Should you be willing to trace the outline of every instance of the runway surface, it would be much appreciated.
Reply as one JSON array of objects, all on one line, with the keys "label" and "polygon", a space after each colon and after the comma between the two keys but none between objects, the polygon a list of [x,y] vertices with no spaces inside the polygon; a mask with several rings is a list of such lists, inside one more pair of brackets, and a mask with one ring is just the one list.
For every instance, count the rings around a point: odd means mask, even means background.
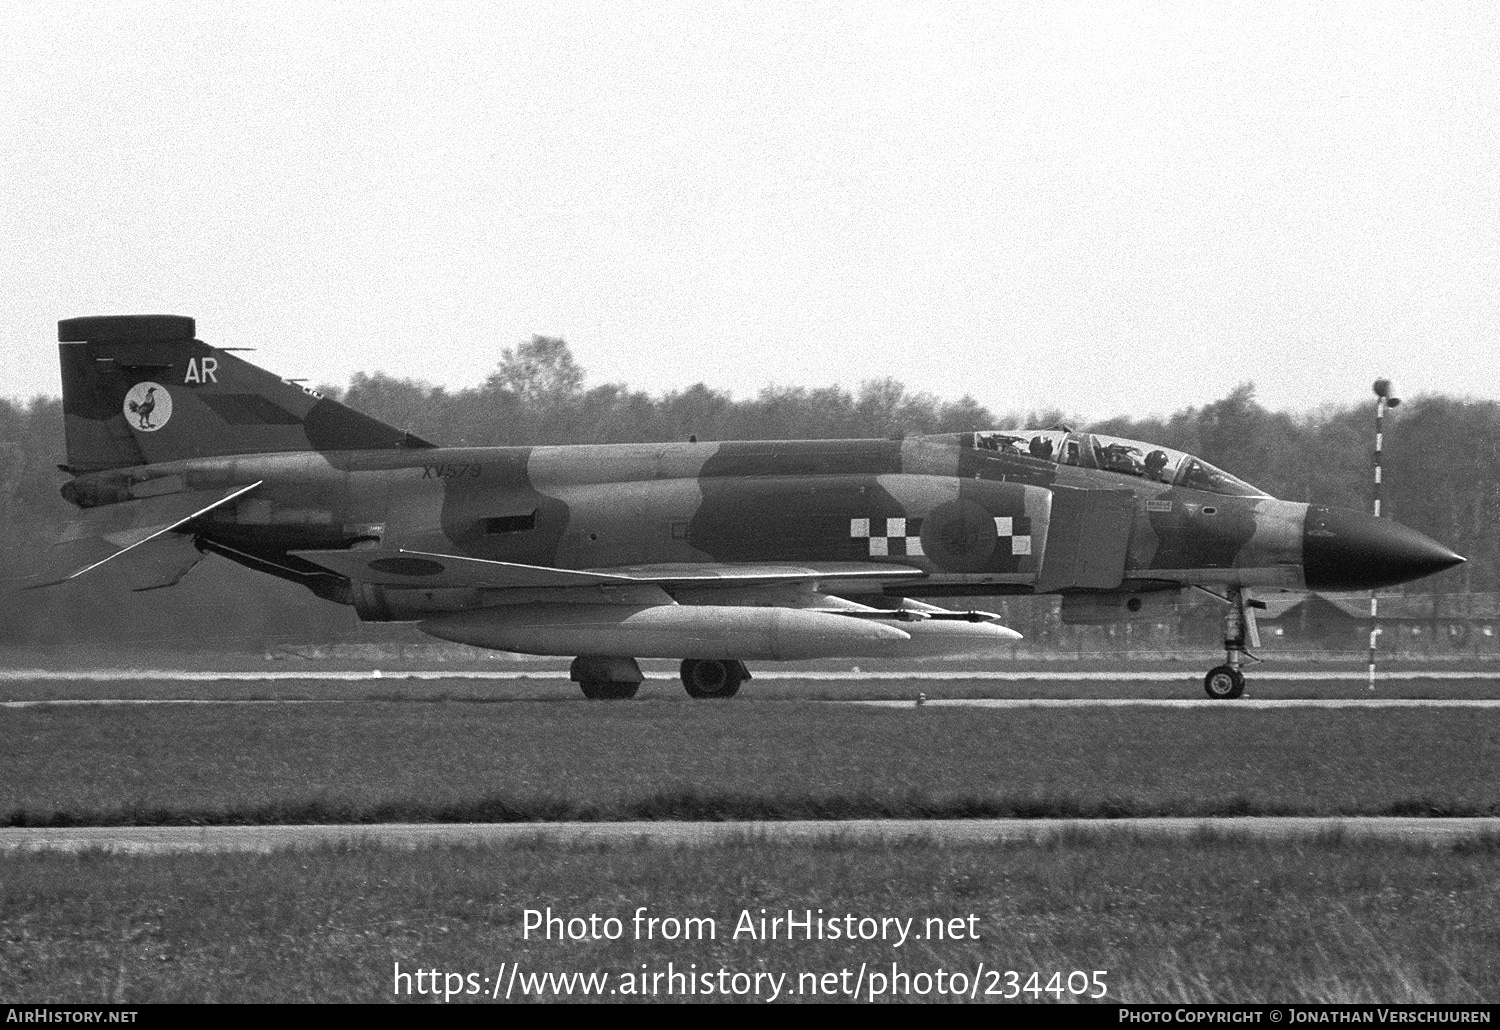
[{"label": "runway surface", "polygon": [[858,843],[892,843],[915,840],[954,844],[976,844],[1037,840],[1063,834],[1133,835],[1179,839],[1204,831],[1263,841],[1287,841],[1339,834],[1343,837],[1436,845],[1480,838],[1500,839],[1500,818],[1245,817],[1217,819],[1194,818],[983,820],[852,820],[848,821],[435,824],[162,827],[0,828],[0,852],[104,850],[135,854],[190,852],[268,852],[342,844],[365,844],[409,848],[437,845],[490,845],[542,841],[570,844],[606,843],[692,846],[748,840],[787,842],[842,840]]},{"label": "runway surface", "polygon": [[[570,682],[566,670],[503,671],[477,670],[329,670],[203,671],[156,669],[86,669],[78,670],[22,669],[0,671],[0,682],[51,681],[82,682],[156,681],[167,682],[248,682],[317,681],[368,682],[386,680],[478,680],[498,682]],[[866,681],[1037,682],[1201,683],[1202,672],[1190,668],[1179,671],[908,671],[823,670],[805,671],[779,670],[755,671],[753,681]],[[1258,668],[1253,671],[1256,682],[1365,681],[1369,673],[1361,670],[1296,671]],[[1500,669],[1488,671],[1382,671],[1380,681],[1500,682]],[[663,672],[661,679],[673,677]]]},{"label": "runway surface", "polygon": [[[1216,711],[1313,708],[1324,709],[1500,709],[1500,699],[1414,699],[1366,697],[1307,699],[1257,699],[1244,697],[1231,701],[1215,700],[1204,697],[1179,699],[1115,698],[1047,699],[931,699],[819,700],[810,703],[908,709],[928,707],[973,707],[1011,709],[1040,708],[1065,709],[1107,708],[1190,708]],[[179,706],[351,705],[390,704],[389,700],[363,698],[329,699],[144,699],[90,698],[0,701],[0,709],[21,709],[38,707]],[[756,703],[753,697],[736,703]],[[579,703],[594,703],[569,697]]]},{"label": "runway surface", "polygon": [[1243,697],[1230,701],[1205,698],[1162,699],[1099,698],[1095,699],[995,699],[991,698],[904,700],[848,700],[829,703],[895,708],[941,707],[1024,708],[1086,708],[1093,707],[1204,708],[1216,710],[1319,708],[1340,709],[1449,708],[1500,708],[1500,699],[1413,699],[1387,698],[1258,699]]}]

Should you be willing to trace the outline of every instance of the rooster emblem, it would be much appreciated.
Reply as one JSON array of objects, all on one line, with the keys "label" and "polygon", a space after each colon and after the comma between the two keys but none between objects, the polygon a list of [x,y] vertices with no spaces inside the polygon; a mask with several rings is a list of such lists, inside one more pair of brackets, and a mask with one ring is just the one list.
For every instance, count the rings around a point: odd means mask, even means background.
[{"label": "rooster emblem", "polygon": [[170,395],[164,387],[154,382],[143,382],[137,384],[127,393],[123,408],[123,414],[134,429],[145,432],[153,432],[163,427],[171,416],[172,404]]},{"label": "rooster emblem", "polygon": [[154,428],[150,420],[150,416],[155,406],[155,386],[148,388],[144,400],[137,402],[132,401],[129,405],[131,412],[137,416],[139,428],[146,429]]}]

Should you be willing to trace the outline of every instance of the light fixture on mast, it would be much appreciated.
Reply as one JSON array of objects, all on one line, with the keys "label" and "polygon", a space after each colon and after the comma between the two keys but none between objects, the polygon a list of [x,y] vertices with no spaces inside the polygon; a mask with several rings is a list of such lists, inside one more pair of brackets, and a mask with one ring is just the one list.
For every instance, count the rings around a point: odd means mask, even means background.
[{"label": "light fixture on mast", "polygon": [[[1386,410],[1396,408],[1402,402],[1394,394],[1390,379],[1381,378],[1374,381],[1372,387],[1377,399],[1375,409],[1375,440],[1373,454],[1373,515],[1378,517],[1382,516],[1382,474],[1383,422]],[[1373,691],[1375,687],[1377,639],[1381,632],[1378,623],[1378,597],[1373,589],[1370,596],[1370,631],[1368,653],[1368,689]]]}]

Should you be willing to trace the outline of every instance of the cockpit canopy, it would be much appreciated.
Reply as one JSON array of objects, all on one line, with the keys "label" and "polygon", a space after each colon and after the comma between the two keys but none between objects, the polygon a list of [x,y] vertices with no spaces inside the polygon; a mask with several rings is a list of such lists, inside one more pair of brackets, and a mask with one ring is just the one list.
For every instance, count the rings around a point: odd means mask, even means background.
[{"label": "cockpit canopy", "polygon": [[1191,455],[1152,444],[1109,436],[1058,429],[1040,430],[1019,429],[975,432],[975,449],[1047,461],[1052,463],[1106,471],[1190,489],[1231,496],[1266,497],[1266,493],[1228,473]]}]

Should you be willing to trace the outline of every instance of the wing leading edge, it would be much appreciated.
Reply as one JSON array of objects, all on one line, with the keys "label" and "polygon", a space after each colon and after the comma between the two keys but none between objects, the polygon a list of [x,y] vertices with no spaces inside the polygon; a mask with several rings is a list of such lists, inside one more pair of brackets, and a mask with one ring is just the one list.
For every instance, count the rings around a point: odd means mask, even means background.
[{"label": "wing leading edge", "polygon": [[817,563],[798,565],[707,563],[680,563],[577,570],[494,561],[463,556],[390,548],[293,551],[294,555],[356,581],[385,586],[517,588],[646,585],[671,586],[752,586],[857,579],[913,580],[923,578],[927,573],[915,567],[869,563]]}]

